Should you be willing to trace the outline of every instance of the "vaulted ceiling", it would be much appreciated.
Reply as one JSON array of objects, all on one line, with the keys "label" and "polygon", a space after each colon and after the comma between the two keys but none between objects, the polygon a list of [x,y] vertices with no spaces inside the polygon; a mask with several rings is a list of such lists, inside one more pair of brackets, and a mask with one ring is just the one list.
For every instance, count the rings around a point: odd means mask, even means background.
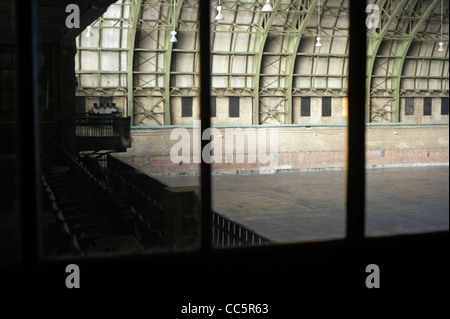
[{"label": "vaulted ceiling", "polygon": [[[223,96],[233,95],[248,96],[253,99],[253,123],[260,124],[260,115],[266,113],[269,117],[274,114],[273,122],[290,123],[293,96],[346,96],[347,90],[349,7],[349,0],[308,0],[304,1],[272,0],[273,13],[261,12],[265,1],[244,0],[220,1],[224,20],[215,21],[219,0],[210,1],[211,11],[211,29],[212,95]],[[157,1],[153,0],[119,0],[100,18],[92,24],[93,38],[78,37],[77,72],[80,76],[81,92],[89,97],[104,93],[124,96],[133,109],[150,114],[156,124],[170,124],[169,97],[196,95],[198,87],[198,8],[200,0]],[[371,2],[379,7],[380,28],[368,28],[367,59],[367,121],[377,120],[390,121],[397,117],[400,96],[448,96],[448,41],[449,1],[443,1],[443,20],[442,27],[444,52],[438,52],[441,33],[441,0],[379,0]],[[169,41],[174,29],[178,41],[174,43]],[[322,47],[314,46],[319,31]],[[148,109],[149,98],[152,106]]]}]

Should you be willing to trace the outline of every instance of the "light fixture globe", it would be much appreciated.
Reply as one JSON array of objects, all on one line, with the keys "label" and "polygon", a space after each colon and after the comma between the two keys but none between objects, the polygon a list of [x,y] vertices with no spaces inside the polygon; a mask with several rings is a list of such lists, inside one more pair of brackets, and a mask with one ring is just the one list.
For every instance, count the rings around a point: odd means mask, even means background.
[{"label": "light fixture globe", "polygon": [[267,13],[273,12],[273,9],[271,5],[270,4],[270,0],[267,0],[266,4],[263,6],[262,11],[262,12]]},{"label": "light fixture globe", "polygon": [[321,41],[321,37],[318,36],[316,39],[316,42],[315,46],[317,47],[321,47],[322,46]]},{"label": "light fixture globe", "polygon": [[215,18],[216,21],[224,20],[224,17],[221,12],[222,10],[222,6],[219,5],[217,8],[217,12],[218,12]]},{"label": "light fixture globe", "polygon": [[171,34],[172,36],[169,41],[172,43],[176,43],[177,41],[176,34],[177,36],[177,31],[171,31]]},{"label": "light fixture globe", "polygon": [[443,45],[444,47],[444,42],[439,42],[439,47],[438,52],[444,52],[444,48]]}]

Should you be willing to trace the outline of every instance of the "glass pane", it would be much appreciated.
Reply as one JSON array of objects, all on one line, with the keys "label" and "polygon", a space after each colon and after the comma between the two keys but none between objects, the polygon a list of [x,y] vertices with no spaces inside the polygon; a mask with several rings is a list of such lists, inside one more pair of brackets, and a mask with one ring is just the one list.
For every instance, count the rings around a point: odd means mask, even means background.
[{"label": "glass pane", "polygon": [[[198,66],[194,59],[197,50],[198,16],[197,1],[166,2],[144,1],[136,8],[136,2],[119,0],[111,5],[103,15],[94,21],[76,39],[76,53],[74,62],[65,57],[60,64],[51,46],[40,54],[49,61],[47,85],[50,89],[50,111],[45,114],[45,121],[56,125],[42,126],[42,191],[43,203],[42,212],[46,230],[43,238],[45,257],[50,259],[71,256],[109,256],[195,249],[199,248],[200,228],[198,193],[199,166],[199,101],[196,81]],[[167,183],[165,177],[191,175],[195,181],[186,187]],[[63,74],[74,74],[77,81],[73,98],[70,92],[74,82],[71,76],[56,78],[51,68],[56,68]],[[172,32],[166,25],[175,25],[178,31],[178,43],[168,42]],[[74,108],[61,108],[57,102]]]},{"label": "glass pane", "polygon": [[[366,220],[366,236],[378,236],[419,233],[449,230],[449,199],[448,190],[449,178],[448,161],[449,157],[448,114],[442,113],[442,101],[448,93],[448,50],[438,51],[441,32],[448,32],[448,2],[443,1],[443,11],[441,11],[441,2],[405,2],[395,1],[382,3],[375,1],[368,13],[377,23],[367,23],[367,71],[366,94],[367,105],[366,148],[367,181]],[[397,37],[398,30],[403,30],[405,36]],[[425,33],[430,39],[423,41]],[[418,13],[421,18],[416,19]]]},{"label": "glass pane", "polygon": [[[214,244],[219,247],[321,240],[343,238],[345,233],[345,166],[347,113],[343,111],[347,104],[347,82],[349,7],[348,1],[273,1],[271,12],[265,12],[251,0],[236,2],[223,1],[219,11],[217,2],[211,2],[213,19],[221,12],[223,18],[212,21],[212,62],[213,78],[229,78],[225,82],[212,81],[212,91],[217,98],[212,141],[214,157],[212,165],[213,203],[213,230]],[[253,86],[245,87],[234,85],[242,77],[251,78]],[[239,119],[231,113],[239,98]]]}]

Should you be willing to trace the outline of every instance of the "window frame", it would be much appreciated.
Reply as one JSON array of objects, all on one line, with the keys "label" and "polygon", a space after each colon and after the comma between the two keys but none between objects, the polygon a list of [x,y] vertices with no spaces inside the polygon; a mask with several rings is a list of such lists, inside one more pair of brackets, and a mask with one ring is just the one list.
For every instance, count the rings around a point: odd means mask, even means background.
[{"label": "window frame", "polygon": [[[255,295],[267,297],[267,287],[276,282],[302,284],[302,289],[312,295],[323,297],[324,288],[329,288],[329,297],[350,297],[345,289],[362,285],[362,290],[355,291],[355,296],[373,296],[384,289],[364,289],[364,268],[368,263],[382,261],[381,267],[390,267],[391,274],[383,280],[390,280],[393,296],[398,298],[400,293],[407,292],[413,295],[420,291],[432,296],[428,282],[440,287],[442,274],[438,272],[428,258],[417,258],[426,253],[444,264],[444,270],[448,264],[445,254],[430,254],[428,247],[423,243],[424,234],[387,238],[364,238],[365,198],[365,123],[364,92],[366,56],[364,46],[350,46],[349,61],[349,105],[347,153],[347,185],[346,236],[344,240],[325,242],[303,242],[285,245],[225,249],[212,251],[210,237],[211,221],[209,217],[211,210],[211,163],[201,162],[201,195],[202,236],[199,250],[176,252],[169,254],[150,254],[138,256],[117,256],[104,258],[70,259],[41,263],[40,256],[39,217],[40,179],[39,158],[35,149],[39,147],[29,136],[30,125],[38,134],[33,112],[24,113],[23,121],[17,128],[22,137],[16,143],[24,143],[23,150],[18,153],[18,167],[29,175],[20,178],[18,189],[27,195],[27,203],[18,209],[22,221],[20,232],[22,240],[21,265],[15,268],[8,269],[6,287],[14,287],[12,294],[29,290],[27,295],[35,297],[37,293],[52,296],[79,297],[81,293],[89,292],[89,285],[93,298],[106,291],[114,296],[120,288],[128,288],[138,281],[141,288],[148,288],[162,296],[178,297],[184,300],[196,285],[208,283],[220,293],[217,297],[230,296],[224,286],[233,286],[234,297],[244,296],[241,291],[262,292]],[[20,62],[27,66],[26,59],[31,61],[37,50],[31,45],[35,40],[36,20],[33,14],[36,3],[21,4],[20,16],[24,19],[15,19],[26,27],[18,27],[18,48],[23,54]],[[355,43],[366,43],[365,14],[365,1],[350,2],[350,36]],[[210,87],[209,50],[209,28],[200,28],[201,87]],[[82,282],[86,282],[86,288],[69,290],[64,287],[64,267],[72,262],[78,264],[82,270]],[[214,265],[225,266],[231,265],[227,271],[240,277],[235,278],[238,285],[230,285],[225,281],[211,280],[223,274],[214,270],[215,277],[199,278],[199,275],[210,274]],[[33,68],[20,68],[22,90],[36,91],[37,83],[27,80],[35,78]],[[439,249],[448,247],[448,231],[441,235],[431,234],[426,242],[433,244]],[[275,279],[270,280],[266,267],[253,267],[268,262],[272,265],[282,265],[284,273],[276,273]],[[206,103],[201,103],[202,132],[210,127],[210,111]],[[25,108],[30,105],[37,111],[37,103],[32,99],[33,94],[28,94],[16,105]],[[210,7],[200,6],[200,25],[209,24]],[[312,265],[295,264],[293,256],[317,262]],[[201,90],[201,101],[208,101],[210,90]],[[402,265],[395,265],[388,257],[399,256],[394,260],[406,259]],[[428,274],[424,280],[418,278],[418,269]],[[30,204],[35,207],[34,214],[29,211]],[[126,290],[127,298],[134,292]],[[292,269],[299,270],[295,275],[291,274]],[[311,277],[311,271],[321,275]],[[162,270],[168,277],[158,275]],[[398,277],[393,271],[400,272],[402,276]],[[352,263],[354,257],[358,257],[357,263]],[[384,248],[390,248],[387,256]],[[62,290],[50,290],[62,286]],[[265,276],[250,276],[254,273]],[[277,294],[283,295],[281,291],[275,290]],[[202,147],[208,142],[202,142]]]},{"label": "window frame", "polygon": [[[348,165],[347,202],[347,217],[346,241],[361,242],[364,238],[365,168],[365,109],[358,106],[364,104],[365,91],[364,87],[365,69],[360,66],[365,65],[366,52],[350,45],[349,59],[357,63],[349,63],[349,83],[354,83],[353,87],[350,84],[348,98],[349,104],[347,160]],[[212,210],[211,201],[211,163],[205,163],[202,157],[201,165],[201,181],[200,186],[202,193],[200,206],[202,219],[201,228],[201,240],[200,251],[207,252],[212,250],[211,235],[212,223],[210,214]],[[209,58],[210,54],[210,28],[199,28],[200,32],[200,58],[200,87],[211,87]],[[36,240],[37,218],[26,225],[26,229],[31,229],[35,231],[22,233],[25,242],[28,246],[24,254],[37,263],[41,258],[37,252],[40,248],[33,249],[40,243]],[[18,36],[26,36],[23,41],[26,54],[21,58],[26,59],[31,57],[37,52],[37,48],[30,48],[32,38],[37,36],[29,31],[23,31]],[[209,103],[201,103],[201,132],[211,127]],[[359,28],[355,27],[349,30],[349,35],[358,43],[366,43],[366,31],[364,27]],[[200,24],[209,25],[209,7],[199,6],[201,19]],[[210,90],[200,90],[200,101],[209,101],[211,94]],[[350,24],[363,24],[365,20],[355,16],[350,16]],[[27,82],[24,88],[29,88],[31,92],[38,87],[36,82]],[[363,12],[364,6],[352,4],[349,9],[356,7],[355,11]],[[35,183],[34,190],[28,194],[40,194],[38,187],[39,183]],[[208,140],[201,140],[202,148],[206,146]],[[30,211],[26,210],[20,214],[28,215]],[[39,158],[34,158],[35,163],[39,163]],[[30,70],[30,79],[34,71]],[[26,100],[26,104],[35,104]],[[29,161],[26,161],[26,166],[29,167]],[[194,97],[184,97],[192,100]],[[30,10],[32,7],[24,6]],[[32,22],[27,20],[30,26]],[[29,138],[26,144],[30,144]],[[37,175],[40,172],[32,172]],[[37,180],[41,179],[36,175]],[[36,215],[40,214],[39,209]],[[24,124],[23,128],[28,128]]]}]

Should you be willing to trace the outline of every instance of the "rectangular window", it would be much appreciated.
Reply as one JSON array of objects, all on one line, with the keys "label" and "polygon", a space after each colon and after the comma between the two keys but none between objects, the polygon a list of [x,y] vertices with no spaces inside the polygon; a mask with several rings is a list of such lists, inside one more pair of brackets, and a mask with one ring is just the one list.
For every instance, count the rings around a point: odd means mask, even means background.
[{"label": "rectangular window", "polygon": [[449,98],[445,97],[443,98],[441,98],[441,115],[449,115]]},{"label": "rectangular window", "polygon": [[405,115],[414,115],[414,98],[412,97],[407,97],[405,101]]},{"label": "rectangular window", "polygon": [[210,99],[210,116],[212,117],[216,117],[216,99],[218,99],[214,96],[211,96]]},{"label": "rectangular window", "polygon": [[424,99],[424,108],[423,115],[432,115],[432,99],[428,97],[427,97],[425,98]]},{"label": "rectangular window", "polygon": [[238,117],[240,116],[240,112],[239,97],[236,97],[232,96],[234,97],[229,97],[229,117]]},{"label": "rectangular window", "polygon": [[331,97],[322,97],[322,116],[325,117],[330,116],[332,115],[331,108]]},{"label": "rectangular window", "polygon": [[193,97],[182,97],[182,112],[181,117],[192,117],[192,113],[193,113],[192,109],[193,101]]},{"label": "rectangular window", "polygon": [[301,116],[303,117],[307,117],[311,115],[310,104],[310,97],[301,97]]}]

